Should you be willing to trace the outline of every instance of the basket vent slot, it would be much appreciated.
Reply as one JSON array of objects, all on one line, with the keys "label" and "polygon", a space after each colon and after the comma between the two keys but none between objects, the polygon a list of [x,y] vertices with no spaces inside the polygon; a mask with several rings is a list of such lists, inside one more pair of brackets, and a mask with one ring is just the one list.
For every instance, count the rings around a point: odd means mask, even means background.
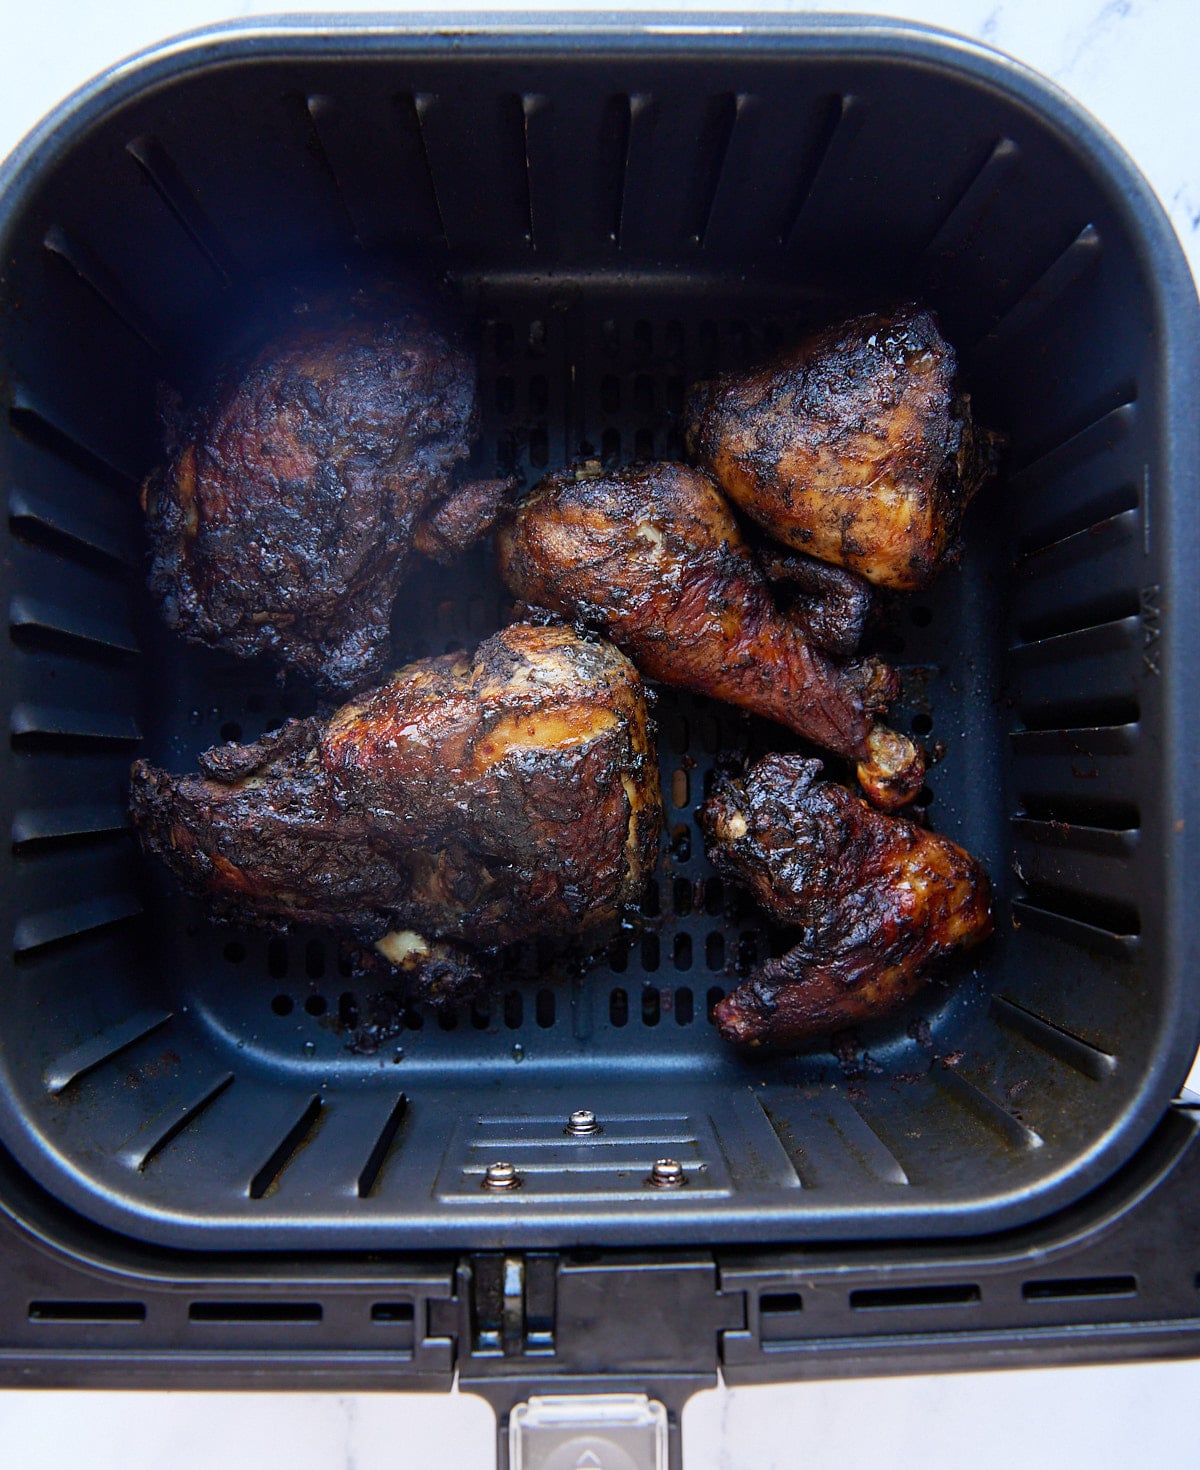
[{"label": "basket vent slot", "polygon": [[980,169],[956,201],[926,247],[922,257],[933,286],[938,285],[947,267],[976,241],[989,214],[1014,173],[1021,155],[1019,145],[1009,137],[998,139]]},{"label": "basket vent slot", "polygon": [[1116,1298],[1137,1296],[1139,1286],[1134,1275],[1113,1275],[1106,1276],[1028,1281],[1022,1284],[1022,1297],[1027,1301],[1064,1301],[1094,1298]]},{"label": "basket vent slot", "polygon": [[406,1094],[401,1094],[392,1109],[358,1178],[357,1191],[360,1198],[368,1198],[378,1186],[385,1165],[392,1151],[408,1108],[408,1100]]},{"label": "basket vent slot", "polygon": [[142,654],[133,631],[124,621],[117,621],[93,605],[87,608],[52,603],[42,598],[19,593],[12,598],[9,608],[10,629],[15,642],[35,652],[41,648],[95,658],[128,660],[140,658]]},{"label": "basket vent slot", "polygon": [[1124,380],[1099,395],[1070,421],[1046,433],[1033,443],[1023,456],[1014,460],[1009,467],[1010,481],[1030,476],[1035,469],[1048,468],[1047,462],[1054,458],[1057,467],[1068,461],[1076,454],[1083,454],[1092,447],[1092,434],[1108,416],[1132,410],[1137,398],[1136,384]]},{"label": "basket vent slot", "polygon": [[392,1325],[403,1324],[412,1324],[414,1320],[414,1307],[412,1302],[379,1302],[372,1305],[370,1315],[373,1322]]},{"label": "basket vent slot", "polygon": [[1026,882],[1025,905],[1079,925],[1083,925],[1119,939],[1126,939],[1140,935],[1140,917],[1135,907],[1111,898],[1101,898],[1093,895],[1043,884]]},{"label": "basket vent slot", "polygon": [[8,411],[9,425],[22,438],[36,448],[46,450],[72,469],[95,481],[106,490],[127,494],[136,482],[136,476],[111,462],[89,447],[32,402],[18,386],[13,392],[13,400]]},{"label": "basket vent slot", "polygon": [[762,1343],[780,1344],[794,1342],[799,1338],[802,1324],[803,1301],[800,1292],[788,1291],[784,1292],[763,1292],[759,1298],[759,1336]]},{"label": "basket vent slot", "polygon": [[296,1325],[320,1323],[323,1318],[323,1309],[320,1303],[258,1300],[254,1301],[200,1301],[189,1304],[188,1317],[191,1322],[205,1324],[283,1324]]},{"label": "basket vent slot", "polygon": [[1088,530],[1097,525],[1139,508],[1140,499],[1137,487],[1131,483],[1124,483],[1105,491],[1100,491],[1067,514],[1047,524],[1044,529],[1021,537],[1018,542],[1018,554],[1022,556],[1033,555],[1060,541]]},{"label": "basket vent slot", "polygon": [[[127,575],[135,562],[133,513],[125,502],[96,495],[97,484],[90,480],[86,485],[77,483],[73,487],[80,498],[68,499],[63,486],[56,485],[52,494],[44,485],[34,491],[14,484],[8,493],[9,529],[16,539],[57,556],[69,557],[84,566],[110,572],[115,569]],[[63,466],[56,466],[54,473],[61,479],[65,478]]]},{"label": "basket vent slot", "polygon": [[691,244],[700,246],[704,244],[738,116],[747,100],[744,96],[727,93],[713,97],[708,104],[698,145],[699,173],[694,224],[689,236]]},{"label": "basket vent slot", "polygon": [[36,1300],[29,1303],[28,1316],[30,1321],[45,1323],[102,1324],[141,1323],[146,1319],[145,1303],[134,1301],[76,1301]]},{"label": "basket vent slot", "polygon": [[1027,1151],[1043,1147],[1044,1140],[1038,1132],[1027,1125],[1006,1108],[954,1069],[945,1067],[934,1070],[934,1079],[940,1089],[1016,1150]]},{"label": "basket vent slot", "polygon": [[248,1190],[251,1199],[263,1199],[275,1192],[286,1169],[303,1147],[310,1142],[323,1119],[324,1105],[320,1095],[314,1095],[299,1118],[264,1164],[251,1179]]},{"label": "basket vent slot", "polygon": [[833,149],[838,132],[852,112],[857,99],[849,95],[831,94],[818,99],[814,107],[810,125],[811,142],[795,168],[793,191],[782,217],[779,232],[779,244],[788,247],[798,232],[807,204],[815,191],[818,179]]},{"label": "basket vent slot", "polygon": [[140,899],[132,891],[82,899],[70,905],[25,916],[16,923],[13,935],[13,952],[22,957],[52,945],[68,943],[98,930],[139,916],[144,911]]},{"label": "basket vent slot", "polygon": [[334,187],[352,237],[357,244],[366,244],[367,235],[360,224],[360,218],[354,207],[351,195],[340,168],[335,166],[332,134],[336,126],[338,107],[336,100],[323,94],[310,94],[304,98],[307,139],[307,146],[314,156],[319,159],[329,180]]},{"label": "basket vent slot", "polygon": [[982,1298],[979,1286],[974,1284],[953,1284],[949,1285],[919,1285],[899,1287],[867,1288],[852,1290],[849,1295],[849,1306],[853,1310],[901,1309],[968,1306],[980,1303]]},{"label": "basket vent slot", "polygon": [[57,1095],[72,1083],[87,1075],[163,1026],[173,1017],[171,1012],[147,1010],[141,1011],[102,1031],[66,1054],[46,1072],[45,1079],[47,1090]]},{"label": "basket vent slot", "polygon": [[760,1317],[771,1316],[780,1316],[796,1313],[802,1310],[803,1304],[801,1294],[797,1292],[785,1292],[783,1293],[763,1293],[759,1299]]},{"label": "basket vent slot", "polygon": [[426,128],[426,120],[430,110],[436,104],[436,96],[426,93],[411,93],[398,96],[396,100],[396,109],[403,129],[414,141],[428,187],[430,204],[436,217],[439,236],[444,243],[449,239],[432,162]]},{"label": "basket vent slot", "polygon": [[155,332],[120,281],[88,245],[70,234],[61,224],[54,224],[47,230],[43,242],[47,252],[70,268],[95,295],[142,344],[158,357],[162,355]]},{"label": "basket vent slot", "polygon": [[974,348],[976,357],[984,357],[1007,347],[1041,317],[1098,263],[1102,246],[1100,233],[1091,223],[1082,228],[1074,240],[1003,315]]},{"label": "basket vent slot", "polygon": [[1126,960],[1132,958],[1139,948],[1139,937],[1135,934],[1117,934],[1024,900],[1015,900],[1012,906],[1014,922],[1020,926],[1026,926],[1076,946]]},{"label": "basket vent slot", "polygon": [[533,199],[534,199],[530,136],[531,126],[537,126],[537,118],[547,109],[548,99],[542,94],[524,93],[514,99],[516,106],[515,122],[520,135],[523,166],[522,175],[525,199],[525,216],[527,223],[526,240],[531,249],[537,250],[537,231]]},{"label": "basket vent slot", "polygon": [[992,999],[992,1011],[998,1021],[1036,1046],[1095,1081],[1102,1081],[1112,1076],[1118,1066],[1116,1057],[1024,1007],[1008,997],[997,995]]},{"label": "basket vent slot", "polygon": [[213,271],[222,286],[228,286],[238,273],[235,257],[220,232],[183,178],[176,164],[160,141],[152,135],[143,135],[128,141],[126,150],[139,167],[166,207],[176,219]]},{"label": "basket vent slot", "polygon": [[40,850],[108,837],[125,831],[129,824],[127,811],[114,805],[59,807],[19,810],[14,814],[11,832],[14,851]]},{"label": "basket vent slot", "polygon": [[1112,832],[1124,832],[1140,830],[1140,811],[1134,803],[1117,800],[1092,799],[1071,793],[1039,794],[1022,796],[1020,815],[1033,821],[1062,824],[1066,826],[1081,825],[1105,829]]},{"label": "basket vent slot", "polygon": [[127,1146],[122,1152],[127,1161],[139,1171],[143,1171],[210,1108],[234,1081],[233,1073],[226,1073],[207,1086],[180,1108],[175,1109],[176,1114],[159,1135],[144,1148],[137,1145]]},{"label": "basket vent slot", "polygon": [[14,750],[33,751],[55,751],[85,748],[126,748],[138,744],[142,738],[141,730],[131,717],[106,711],[35,706],[21,703],[14,706],[10,718],[10,742]]},{"label": "basket vent slot", "polygon": [[1024,729],[1034,731],[1074,727],[1122,725],[1137,723],[1141,713],[1139,702],[1131,696],[1097,694],[1089,697],[1069,698],[1033,705],[1019,704],[1018,709]]},{"label": "basket vent slot", "polygon": [[[1136,617],[1140,611],[1140,600],[1137,588],[1123,588],[1088,594],[1080,602],[1062,606],[1020,621],[1018,625],[1020,637],[1027,644],[1082,631],[1130,617]],[[1125,723],[1123,719],[1086,721],[1068,718],[1067,723]],[[1046,556],[1067,543],[1057,542],[1034,556]],[[1093,533],[1086,531],[1078,534],[1086,537]]]}]

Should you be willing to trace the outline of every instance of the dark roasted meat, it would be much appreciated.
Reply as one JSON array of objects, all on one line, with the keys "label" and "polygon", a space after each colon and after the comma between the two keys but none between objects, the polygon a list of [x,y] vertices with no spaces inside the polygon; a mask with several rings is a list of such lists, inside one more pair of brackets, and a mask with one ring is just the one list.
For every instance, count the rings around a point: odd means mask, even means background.
[{"label": "dark roasted meat", "polygon": [[780,958],[772,959],[717,1005],[715,1016],[723,1037],[739,1044],[790,1045],[884,1015],[915,993],[940,959],[978,944],[992,932],[989,879],[979,863],[955,843],[903,819],[879,813],[843,787],[823,779],[821,762],[794,755],[771,755],[758,762],[743,779],[723,778],[700,813],[709,857],[719,874],[745,885],[774,922],[803,930],[795,946]]},{"label": "dark roasted meat", "polygon": [[874,583],[898,589],[924,589],[957,550],[960,523],[965,507],[994,466],[997,438],[973,425],[968,397],[957,389],[955,356],[930,312],[907,307],[891,315],[868,315],[818,332],[773,363],[754,372],[727,376],[693,389],[688,411],[688,449],[739,506],[781,543],[858,572]]},{"label": "dark roasted meat", "polygon": [[518,598],[603,631],[650,677],[723,700],[775,720],[821,746],[856,762],[860,780],[876,802],[890,807],[911,799],[923,782],[923,761],[917,746],[874,720],[899,690],[895,673],[877,660],[840,664],[826,655],[774,606],[765,577],[718,490],[704,473],[679,464],[655,464],[602,473],[589,467],[547,475],[497,529],[497,550],[502,578]]},{"label": "dark roasted meat", "polygon": [[175,777],[140,760],[133,767],[131,812],[142,845],[222,916],[274,925],[297,921],[335,926],[372,945],[397,968],[434,969],[442,998],[457,942],[488,949],[535,935],[570,936],[601,932],[638,899],[655,860],[661,819],[658,773],[643,687],[634,666],[615,648],[566,629],[516,624],[492,636],[471,655],[449,655],[414,663],[325,719],[295,721],[251,745],[218,747],[201,757],[202,773]]},{"label": "dark roasted meat", "polygon": [[752,548],[766,576],[785,596],[780,609],[804,634],[808,642],[839,659],[848,659],[856,652],[876,609],[871,584],[857,574],[801,553],[787,551],[764,544]]},{"label": "dark roasted meat", "polygon": [[417,310],[395,307],[384,316],[347,309],[336,325],[301,325],[264,348],[244,366],[228,370],[182,431],[167,463],[149,475],[142,492],[152,554],[149,584],[168,625],[187,638],[247,657],[262,655],[332,691],[351,691],[381,678],[389,660],[391,608],[416,550],[444,560],[488,528],[508,487],[503,481],[454,485],[453,476],[476,432],[475,369],[470,357],[439,334]]}]

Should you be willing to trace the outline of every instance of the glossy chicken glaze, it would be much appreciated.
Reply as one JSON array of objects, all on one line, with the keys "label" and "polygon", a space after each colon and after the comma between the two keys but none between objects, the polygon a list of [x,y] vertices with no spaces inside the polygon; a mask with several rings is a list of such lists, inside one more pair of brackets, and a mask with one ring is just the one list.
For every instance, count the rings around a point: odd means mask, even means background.
[{"label": "glossy chicken glaze", "polygon": [[472,655],[448,655],[411,664],[325,720],[294,721],[251,745],[217,747],[201,757],[202,773],[175,776],[139,760],[133,767],[131,812],[143,846],[224,917],[277,926],[295,921],[330,925],[371,944],[395,967],[416,973],[417,993],[445,997],[450,959],[439,938],[487,949],[534,936],[602,935],[641,894],[655,861],[662,820],[657,764],[643,687],[633,664],[609,644],[584,639],[567,628],[516,624],[488,638]]},{"label": "glossy chicken glaze", "polygon": [[774,720],[821,746],[858,763],[860,780],[881,805],[896,805],[911,799],[922,785],[924,766],[917,746],[874,722],[900,689],[896,673],[876,658],[841,664],[816,646],[801,624],[780,614],[764,574],[719,491],[705,472],[666,462],[603,472],[589,465],[548,475],[498,527],[496,539],[500,575],[517,598],[604,632],[651,678],[717,698]]},{"label": "glossy chicken glaze", "polygon": [[149,584],[168,626],[187,638],[247,657],[262,655],[332,691],[351,691],[381,678],[389,658],[391,605],[417,551],[446,560],[490,526],[508,483],[488,480],[455,488],[451,480],[477,431],[474,363],[414,309],[396,307],[385,317],[344,307],[336,323],[297,325],[238,369],[230,368],[180,434],[167,463],[149,475],[142,492],[152,556]]},{"label": "glossy chicken glaze", "polygon": [[867,315],[818,332],[768,366],[748,374],[729,375],[694,387],[688,407],[688,447],[696,461],[710,470],[730,498],[773,537],[794,548],[855,571],[879,585],[910,591],[927,587],[945,563],[957,555],[959,529],[965,507],[994,466],[997,438],[973,425],[968,398],[957,390],[957,359],[931,312],[908,306],[891,315]]},{"label": "glossy chicken glaze", "polygon": [[796,755],[768,755],[742,779],[722,778],[700,814],[709,858],[721,875],[744,885],[775,922],[803,930],[798,942],[782,957],[768,961],[717,1006],[715,1014],[722,1036],[739,1044],[791,1045],[884,1015],[914,994],[940,960],[983,941],[993,930],[990,881],[981,865],[954,842],[903,819],[880,813],[841,786],[823,779],[821,762]]}]

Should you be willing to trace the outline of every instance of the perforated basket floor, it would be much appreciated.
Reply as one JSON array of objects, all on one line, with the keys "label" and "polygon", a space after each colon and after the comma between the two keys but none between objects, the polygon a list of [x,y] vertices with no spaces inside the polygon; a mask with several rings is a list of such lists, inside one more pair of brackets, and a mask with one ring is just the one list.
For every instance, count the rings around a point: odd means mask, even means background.
[{"label": "perforated basket floor", "polygon": [[[48,1189],[90,1217],[138,1237],[184,1246],[329,1247],[773,1240],[973,1232],[1031,1218],[1079,1195],[1125,1159],[1159,1118],[1194,1049],[1197,1003],[1182,966],[1195,926],[1181,887],[1191,845],[1179,737],[1195,699],[1186,665],[1194,592],[1175,572],[1198,457],[1181,409],[1195,365],[1180,258],[1143,186],[1066,105],[995,61],[899,30],[888,45],[822,25],[756,34],[701,52],[667,40],[463,40],[452,56],[429,38],[228,40],[215,66],[159,59],[80,107],[8,180],[2,352],[10,405],[0,460],[10,506],[7,582],[12,629],[3,672],[12,736],[3,791],[14,840],[4,901],[14,934],[0,1047],[0,1138]],[[159,628],[143,597],[135,485],[155,456],[155,385],[196,379],[228,323],[299,255],[358,262],[398,250],[448,274],[478,335],[485,424],[479,467],[537,475],[583,452],[614,461],[677,454],[684,387],[702,373],[753,362],[805,325],[905,296],[932,302],[962,354],[980,416],[1012,436],[1007,473],[970,512],[965,558],[925,597],[897,601],[880,646],[905,674],[897,721],[939,752],[920,802],[930,821],[986,860],[997,886],[998,937],[894,1020],[861,1030],[853,1045],[786,1058],[741,1057],[719,1042],[710,1005],[786,941],[707,866],[695,819],[716,756],[788,747],[785,733],[708,702],[662,691],[657,707],[667,819],[660,864],[639,921],[600,957],[526,948],[489,1002],[442,1015],[411,1006],[368,1045],[362,1031],[380,1013],[328,936],[220,929],[140,862],[124,828],[125,775],[135,752],[181,770],[215,740],[252,737],[306,703],[263,671],[182,647]],[[397,604],[397,660],[477,642],[506,615],[489,552],[412,581]],[[480,1188],[488,1162],[514,1162],[523,1187],[501,1196]],[[684,1165],[682,1189],[648,1186],[651,1162],[668,1155]],[[603,1127],[584,1139],[563,1132],[569,1112],[588,1107]]]}]

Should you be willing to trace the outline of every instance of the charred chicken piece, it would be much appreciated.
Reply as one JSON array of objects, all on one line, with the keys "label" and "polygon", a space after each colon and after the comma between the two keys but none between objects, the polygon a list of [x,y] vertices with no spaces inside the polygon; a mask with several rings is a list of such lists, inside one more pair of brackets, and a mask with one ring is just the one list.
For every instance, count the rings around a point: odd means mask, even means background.
[{"label": "charred chicken piece", "polygon": [[848,659],[855,653],[876,610],[871,584],[857,574],[801,553],[789,552],[765,544],[752,547],[768,580],[787,595],[782,610],[813,645],[839,659]]},{"label": "charred chicken piece", "polygon": [[152,555],[149,585],[168,625],[189,639],[247,657],[263,655],[330,691],[350,691],[380,679],[388,663],[392,602],[411,565],[414,549],[443,561],[488,529],[510,485],[502,480],[454,485],[453,471],[466,457],[477,428],[474,363],[414,309],[395,307],[385,316],[349,308],[334,325],[299,326],[260,350],[246,365],[228,370],[179,435],[167,463],[148,476],[142,491]]},{"label": "charred chicken piece", "polygon": [[931,312],[908,306],[891,315],[867,315],[818,332],[772,364],[750,373],[728,376],[694,387],[688,407],[688,450],[717,480],[734,502],[779,541],[825,561],[847,567],[879,585],[909,590],[927,587],[945,562],[957,556],[960,521],[968,502],[994,468],[999,438],[974,426],[968,397],[956,388],[956,357]]},{"label": "charred chicken piece", "polygon": [[874,800],[889,808],[911,799],[922,785],[924,766],[919,748],[874,720],[899,691],[896,673],[876,659],[841,665],[820,652],[774,605],[763,573],[740,533],[730,509],[708,476],[687,466],[665,462],[603,473],[591,465],[546,476],[497,529],[497,551],[502,578],[516,597],[602,631],[650,677],[723,700],[775,720],[817,744],[856,762],[859,779]]},{"label": "charred chicken piece", "polygon": [[822,778],[822,762],[795,755],[771,755],[758,762],[743,779],[724,778],[701,811],[709,859],[722,876],[745,885],[773,921],[802,928],[803,936],[783,957],[770,960],[715,1007],[717,1024],[724,1038],[739,1044],[788,1046],[884,1015],[917,992],[938,960],[981,943],[992,931],[990,884],[982,865],[956,844],[904,819],[879,813],[845,788]]},{"label": "charred chicken piece", "polygon": [[397,969],[413,971],[418,994],[441,999],[471,984],[472,965],[461,944],[487,949],[536,935],[568,937],[602,931],[639,898],[656,856],[661,817],[658,773],[643,687],[634,666],[610,644],[584,640],[569,629],[516,624],[494,635],[471,655],[450,655],[410,664],[330,717],[292,722],[251,745],[218,747],[201,757],[201,773],[175,776],[139,760],[133,767],[131,813],[142,845],[221,916],[278,927],[293,922],[332,925],[371,945]]}]

